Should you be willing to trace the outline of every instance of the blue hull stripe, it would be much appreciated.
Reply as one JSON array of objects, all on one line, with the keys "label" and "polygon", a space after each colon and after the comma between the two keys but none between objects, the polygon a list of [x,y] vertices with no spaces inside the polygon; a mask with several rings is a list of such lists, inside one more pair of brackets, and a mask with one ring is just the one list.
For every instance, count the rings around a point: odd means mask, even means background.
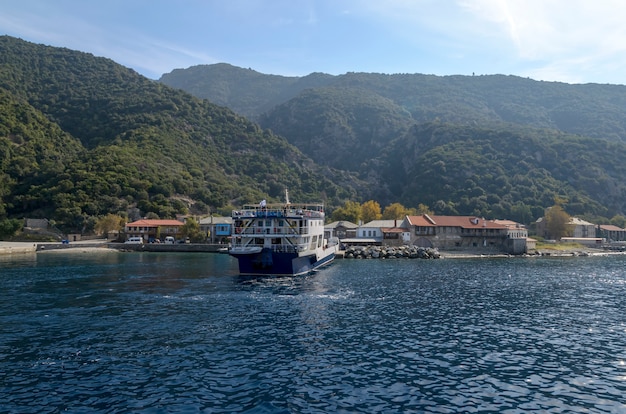
[{"label": "blue hull stripe", "polygon": [[[303,256],[299,257],[294,253],[278,253],[274,252],[251,254],[230,254],[238,259],[239,267],[239,273],[243,275],[299,275],[307,273],[323,265],[330,263],[335,257],[334,251],[318,261],[315,261],[316,255]],[[268,255],[271,254],[271,259]]]}]

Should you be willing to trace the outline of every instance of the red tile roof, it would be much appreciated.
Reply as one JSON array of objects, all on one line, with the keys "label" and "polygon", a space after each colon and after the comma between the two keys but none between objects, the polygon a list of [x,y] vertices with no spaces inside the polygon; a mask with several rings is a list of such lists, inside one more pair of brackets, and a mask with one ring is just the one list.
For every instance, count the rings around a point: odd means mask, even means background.
[{"label": "red tile roof", "polygon": [[451,227],[472,228],[507,229],[507,226],[488,220],[474,216],[447,216],[425,215],[420,216],[408,216],[409,223],[414,226],[427,227]]},{"label": "red tile roof", "polygon": [[611,231],[625,231],[625,229],[623,229],[617,226],[613,225],[600,225],[600,227],[602,230]]},{"label": "red tile roof", "polygon": [[125,224],[128,227],[152,227],[167,226],[171,227],[176,226],[181,226],[185,224],[180,221],[171,219],[167,220],[157,219],[141,219],[143,220],[138,220],[134,222]]}]

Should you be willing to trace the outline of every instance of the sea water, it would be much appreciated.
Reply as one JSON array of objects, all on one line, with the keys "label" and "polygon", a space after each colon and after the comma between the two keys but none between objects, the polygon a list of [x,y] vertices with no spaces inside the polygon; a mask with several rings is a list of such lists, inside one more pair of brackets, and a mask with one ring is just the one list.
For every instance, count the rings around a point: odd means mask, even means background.
[{"label": "sea water", "polygon": [[626,256],[549,258],[406,260],[336,260],[332,265],[308,276],[271,278],[239,277],[235,260],[224,254],[133,253],[79,254],[47,253],[3,258],[0,264],[0,413],[117,412],[154,413],[205,413],[450,412],[548,412],[626,412]]}]

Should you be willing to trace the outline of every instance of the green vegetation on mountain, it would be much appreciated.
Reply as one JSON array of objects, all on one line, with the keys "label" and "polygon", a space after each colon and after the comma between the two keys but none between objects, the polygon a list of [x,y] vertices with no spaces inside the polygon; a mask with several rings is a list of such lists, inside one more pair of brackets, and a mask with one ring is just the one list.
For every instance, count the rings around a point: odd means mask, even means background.
[{"label": "green vegetation on mountain", "polygon": [[389,142],[405,134],[414,122],[408,112],[388,99],[368,91],[359,89],[320,88],[307,90],[285,104],[278,106],[270,113],[261,117],[260,124],[270,126],[272,131],[282,136],[290,137],[290,142],[306,154],[310,154],[314,161],[320,164],[357,172],[364,172],[366,177],[370,168],[364,168],[369,162],[377,157]]},{"label": "green vegetation on mountain", "polygon": [[319,73],[314,73],[304,77],[288,77],[276,75],[265,75],[250,69],[239,68],[225,63],[220,64],[194,66],[187,69],[177,69],[162,76],[159,81],[167,85],[184,90],[200,98],[207,99],[216,104],[228,107],[237,113],[254,120],[262,113],[278,104],[294,97],[307,88],[323,87],[333,76]]},{"label": "green vegetation on mountain", "polygon": [[[227,65],[213,65],[174,71],[156,83],[107,59],[67,49],[42,46],[5,36],[0,37],[0,233],[10,233],[22,217],[49,218],[65,231],[103,231],[110,218],[169,217],[189,213],[226,213],[231,207],[267,198],[277,202],[288,187],[293,201],[325,201],[333,217],[362,217],[361,203],[370,202],[374,206],[395,206],[381,215],[394,218],[403,211],[431,211],[437,214],[474,214],[490,218],[508,218],[530,224],[558,199],[566,213],[614,223],[626,213],[626,87],[607,85],[572,85],[534,81],[511,76],[443,77],[428,75],[389,75],[350,73],[339,76],[312,74],[303,78],[271,76]],[[181,88],[207,99],[202,99],[175,88]]]},{"label": "green vegetation on mountain", "polygon": [[603,140],[568,135],[557,131],[521,129],[511,127],[507,130],[496,130],[437,123],[416,125],[406,136],[394,142],[381,164],[386,166],[381,180],[389,184],[389,192],[404,204],[411,206],[424,203],[440,214],[477,214],[491,218],[506,217],[526,223],[543,215],[545,209],[553,204],[556,196],[568,200],[564,206],[570,214],[611,217],[626,210],[626,183],[622,180],[626,173],[626,164],[622,161],[626,155],[626,145]]},{"label": "green vegetation on mountain", "polygon": [[137,218],[152,213],[165,218],[189,212],[206,213],[265,198],[282,198],[284,188],[289,188],[293,199],[314,201],[322,198],[332,205],[357,195],[351,186],[356,181],[348,174],[334,171],[328,168],[321,169],[283,138],[261,129],[256,125],[226,109],[148,79],[107,59],[65,49],[42,46],[3,36],[0,44],[0,218],[46,217],[55,221],[61,229],[90,232],[98,218],[110,213]]},{"label": "green vegetation on mountain", "polygon": [[[451,123],[501,127],[512,123],[536,128],[553,129],[584,136],[626,142],[626,86],[593,84],[575,85],[556,82],[543,82],[515,76],[494,75],[472,76],[441,76],[418,74],[405,74],[349,73],[336,76],[316,73],[303,77],[285,77],[265,74],[224,64],[194,66],[187,69],[178,69],[161,77],[160,82],[183,89],[195,95],[230,108],[254,121],[309,89],[336,88],[341,91],[358,90],[378,95],[410,113],[415,124],[437,120]],[[302,107],[303,103],[300,99],[297,104]]]},{"label": "green vegetation on mountain", "polygon": [[[571,85],[553,82],[541,82],[513,76],[440,76],[413,74],[390,75],[359,73],[320,77],[321,85],[296,91],[297,78],[272,77],[274,92],[266,98],[261,86],[268,76],[251,71],[256,75],[238,79],[238,87],[246,89],[248,95],[256,95],[259,112],[247,113],[261,125],[285,137],[318,163],[352,172],[369,184],[369,191],[359,193],[359,202],[372,198],[385,205],[398,201],[412,209],[421,204],[439,214],[474,214],[492,218],[510,218],[527,224],[541,216],[557,196],[568,200],[563,205],[568,213],[603,221],[626,213],[626,187],[623,182],[626,172],[623,160],[626,153],[626,87],[615,85]],[[190,84],[209,83],[216,68],[206,66],[177,71],[176,76]],[[231,67],[219,66],[221,85],[232,83],[228,79],[238,72]],[[233,93],[220,104],[239,110],[242,97]],[[206,89],[203,96],[212,100],[211,91]],[[285,102],[275,103],[278,96],[286,96]]]}]

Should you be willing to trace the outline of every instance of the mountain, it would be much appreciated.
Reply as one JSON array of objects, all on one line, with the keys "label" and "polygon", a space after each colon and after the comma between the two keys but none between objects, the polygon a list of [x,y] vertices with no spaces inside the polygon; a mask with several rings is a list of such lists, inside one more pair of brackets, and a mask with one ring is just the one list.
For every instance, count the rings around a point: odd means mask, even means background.
[{"label": "mountain", "polygon": [[441,76],[417,74],[402,74],[350,73],[336,76],[316,73],[303,77],[287,77],[265,74],[224,64],[194,66],[187,69],[178,69],[161,77],[159,81],[229,108],[253,120],[257,120],[309,89],[330,88],[367,91],[389,100],[410,113],[415,123],[429,122],[435,120],[457,124],[492,125],[517,124],[535,128],[554,129],[573,134],[626,142],[626,86],[593,84],[575,85],[565,83],[536,81],[515,76],[493,75],[471,76]]},{"label": "mountain", "polygon": [[159,81],[166,85],[184,90],[200,98],[207,99],[216,104],[228,107],[239,114],[254,120],[262,113],[280,103],[294,97],[307,88],[323,87],[334,77],[320,73],[314,73],[304,77],[288,77],[276,75],[265,75],[255,71],[221,63],[221,64],[193,66],[187,69],[177,69],[167,74],[162,75]]},{"label": "mountain", "polygon": [[[300,78],[270,76],[226,65],[215,67],[221,78],[222,101],[194,97],[188,92],[148,79],[108,59],[66,49],[33,44],[4,35],[0,39],[0,233],[6,220],[25,217],[48,218],[65,231],[89,232],[99,217],[112,212],[133,219],[151,214],[165,219],[183,213],[226,213],[235,205],[282,198],[284,188],[289,188],[293,200],[324,200],[329,211],[349,200],[362,202],[373,198],[383,206],[398,201],[411,208],[424,203],[439,214],[475,214],[490,218],[509,218],[530,224],[559,198],[569,213],[605,221],[626,211],[624,116],[625,87],[606,85],[569,85],[502,76],[448,77],[349,73],[341,76],[315,74]],[[235,101],[256,119],[257,124],[225,107]],[[184,81],[185,69],[175,72]]]},{"label": "mountain", "polygon": [[260,124],[270,126],[272,131],[282,136],[289,137],[290,142],[312,158],[317,163],[346,170],[357,171],[368,169],[366,165],[369,160],[376,158],[391,141],[405,134],[414,123],[410,113],[392,101],[368,90],[348,88],[326,88],[306,89],[296,97],[278,106],[260,118]]},{"label": "mountain", "polygon": [[527,223],[543,215],[545,208],[554,204],[556,197],[567,200],[566,208],[570,214],[610,217],[626,211],[626,185],[623,179],[626,175],[626,147],[623,143],[570,135],[554,130],[533,130],[511,127],[501,130],[435,123],[415,125],[405,136],[395,141],[383,158],[382,181],[390,184],[389,192],[408,205],[423,203],[447,214],[473,214],[491,217],[505,217]]},{"label": "mountain", "polygon": [[67,49],[38,45],[2,35],[0,44],[0,218],[45,217],[54,220],[59,227],[68,231],[89,231],[96,218],[110,212],[140,217],[152,213],[164,218],[187,212],[208,213],[267,198],[282,199],[284,188],[289,188],[293,200],[311,201],[323,199],[331,206],[356,196],[360,183],[348,173],[320,167],[281,137],[222,107],[146,78],[108,59]]},{"label": "mountain", "polygon": [[[543,215],[544,209],[554,204],[556,198],[568,200],[567,208],[570,213],[599,219],[626,213],[625,171],[622,162],[626,154],[626,87],[615,85],[572,85],[555,82],[541,82],[513,76],[441,76],[414,74],[383,74],[349,73],[337,76],[312,74],[318,83],[299,84],[308,77],[281,77],[221,64],[176,70],[177,86],[226,106],[259,122],[261,126],[281,135],[319,164],[348,171],[368,183],[373,197],[383,205],[397,201],[413,207],[422,202],[439,213],[483,215],[487,217],[509,217],[527,223]],[[162,75],[161,82],[170,84],[172,74]],[[214,95],[218,87],[230,94]]]}]

